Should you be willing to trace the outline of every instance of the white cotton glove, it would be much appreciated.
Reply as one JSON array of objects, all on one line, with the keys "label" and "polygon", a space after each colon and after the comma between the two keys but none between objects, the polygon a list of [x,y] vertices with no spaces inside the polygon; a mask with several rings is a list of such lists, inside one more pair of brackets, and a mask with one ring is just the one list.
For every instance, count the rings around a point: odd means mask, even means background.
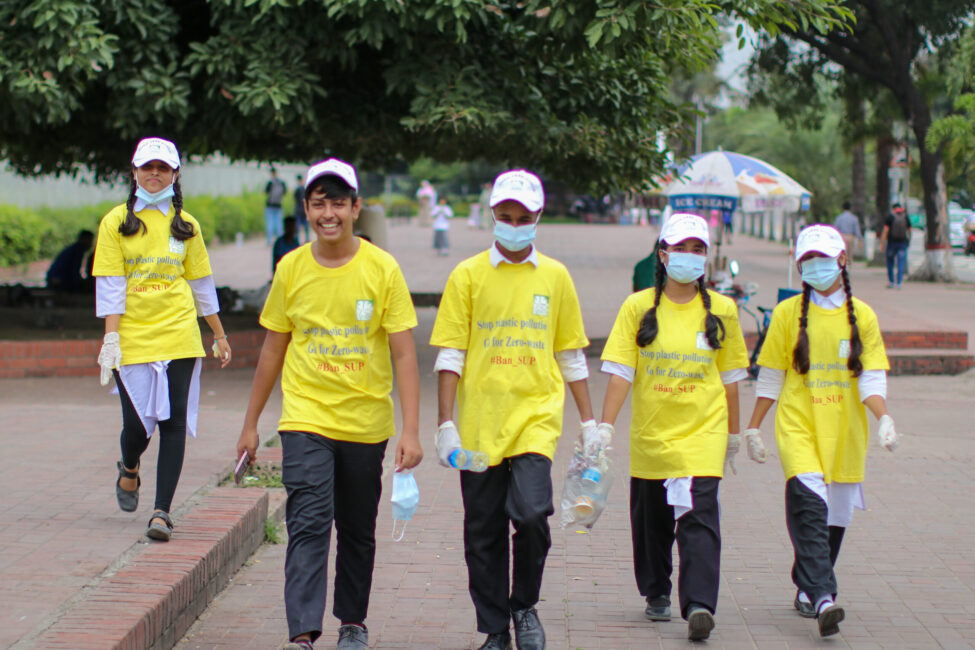
[{"label": "white cotton glove", "polygon": [[458,431],[453,421],[449,420],[439,425],[436,437],[436,444],[437,454],[439,462],[442,466],[450,468],[449,456],[454,451],[461,448],[461,442]]},{"label": "white cotton glove", "polygon": [[758,463],[762,463],[766,462],[767,456],[766,449],[760,436],[760,430],[756,428],[750,428],[745,430],[742,434],[745,438],[747,454],[750,460]]},{"label": "white cotton glove", "polygon": [[894,421],[890,415],[886,414],[880,418],[877,434],[880,444],[889,451],[893,451],[899,446],[899,435],[895,429]]},{"label": "white cotton glove", "polygon": [[98,356],[98,362],[101,368],[100,379],[101,386],[107,385],[112,375],[112,370],[120,367],[122,357],[119,334],[116,332],[109,332],[104,335],[103,344]]},{"label": "white cotton glove", "polygon": [[588,456],[595,456],[599,454],[601,450],[607,447],[611,442],[614,431],[613,426],[607,423],[603,423],[597,424],[594,418],[581,423],[579,440],[583,453]]},{"label": "white cotton glove", "polygon": [[733,474],[737,475],[737,471],[734,459],[740,448],[740,440],[741,434],[729,434],[726,452],[725,467],[725,474],[727,475],[729,468]]}]

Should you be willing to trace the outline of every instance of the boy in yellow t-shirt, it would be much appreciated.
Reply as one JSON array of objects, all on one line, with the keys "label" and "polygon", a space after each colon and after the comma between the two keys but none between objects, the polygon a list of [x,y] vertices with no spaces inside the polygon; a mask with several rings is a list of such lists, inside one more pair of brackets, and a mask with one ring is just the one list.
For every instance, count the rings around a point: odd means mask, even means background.
[{"label": "boy in yellow t-shirt", "polygon": [[880,420],[878,435],[881,445],[892,451],[899,440],[886,406],[886,371],[889,366],[876,316],[870,307],[852,296],[847,265],[848,258],[842,234],[830,226],[816,224],[803,229],[796,240],[796,259],[803,283],[803,294],[788,299],[776,306],[758,362],[761,367],[756,389],[756,404],[746,433],[758,435],[758,427],[775,401],[779,401],[775,425],[776,439],[786,480],[786,511],[788,527],[795,554],[792,577],[798,589],[793,605],[802,617],[817,618],[821,637],[836,634],[846,613],[836,604],[837,584],[833,568],[854,508],[864,509],[862,489],[868,433],[865,405]]},{"label": "boy in yellow t-shirt", "polygon": [[418,437],[419,380],[412,329],[418,323],[407,286],[396,262],[389,254],[352,234],[361,206],[355,169],[341,160],[330,159],[312,166],[306,175],[305,210],[317,238],[284,256],[278,266],[259,322],[268,329],[237,449],[255,459],[259,440],[256,424],[279,374],[282,378],[283,407],[279,427],[283,450],[283,481],[287,491],[287,528],[289,537],[285,568],[285,602],[291,642],[284,647],[290,650],[307,650],[321,634],[325,603],[328,553],[333,519],[337,530],[334,614],[340,621],[338,648],[360,648],[369,645],[365,624],[375,553],[375,525],[381,490],[382,463],[388,439],[396,433],[391,395],[394,366],[402,411],[403,430],[395,454],[396,471],[413,468],[423,458]]},{"label": "boy in yellow t-shirt", "polygon": [[[597,435],[587,388],[588,367],[581,349],[587,346],[578,299],[570,275],[562,264],[538,252],[532,243],[545,200],[539,177],[524,170],[514,170],[498,175],[490,195],[495,241],[491,248],[460,263],[448,278],[430,342],[441,349],[434,369],[439,373],[438,453],[442,465],[449,466],[441,440],[457,440],[464,449],[486,454],[489,467],[482,473],[463,470],[459,479],[465,509],[464,538],[470,592],[476,611],[478,631],[488,635],[482,649],[510,648],[510,622],[514,618],[517,647],[522,650],[545,648],[545,635],[536,611],[544,566],[551,540],[547,517],[553,514],[551,464],[562,425],[565,379],[579,410],[588,442]],[[509,582],[509,523],[514,525],[512,575]],[[455,395],[459,402],[459,428],[453,422]]]},{"label": "boy in yellow t-shirt", "polygon": [[[693,640],[707,639],[714,624],[713,616],[717,604],[721,547],[718,491],[726,462],[735,472],[734,458],[739,446],[738,382],[747,377],[747,355],[734,301],[707,290],[703,281],[710,237],[707,222],[697,215],[676,213],[666,223],[660,232],[655,287],[631,295],[623,304],[604,349],[602,370],[612,375],[605,395],[601,428],[610,432],[632,384],[633,412],[630,434],[630,507],[635,575],[640,593],[647,601],[645,616],[651,621],[669,621],[673,542],[677,541],[680,560],[679,592],[681,616],[688,621],[688,637]],[[749,455],[755,453],[749,440]]]}]

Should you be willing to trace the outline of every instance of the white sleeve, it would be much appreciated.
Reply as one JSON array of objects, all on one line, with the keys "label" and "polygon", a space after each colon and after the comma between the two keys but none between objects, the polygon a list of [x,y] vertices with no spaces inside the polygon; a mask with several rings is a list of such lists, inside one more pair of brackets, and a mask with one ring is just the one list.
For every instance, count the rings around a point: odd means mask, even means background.
[{"label": "white sleeve", "polygon": [[862,401],[873,395],[878,395],[886,400],[886,370],[867,370],[862,372],[858,380],[858,388],[860,397]]},{"label": "white sleeve", "polygon": [[635,377],[635,368],[617,362],[603,361],[600,370],[605,373],[615,375],[620,377],[632,384]]},{"label": "white sleeve", "polygon": [[748,375],[747,369],[743,368],[739,368],[719,373],[723,384],[726,385],[747,379]]},{"label": "white sleeve", "polygon": [[766,398],[774,400],[778,400],[784,384],[785,375],[785,371],[783,370],[760,366],[759,373],[756,384],[756,398]]},{"label": "white sleeve", "polygon": [[441,348],[435,361],[434,372],[448,371],[456,373],[458,375],[462,375],[462,373],[466,358],[466,351],[464,350],[449,348]]},{"label": "white sleeve", "polygon": [[103,319],[108,315],[125,314],[126,302],[127,281],[125,276],[96,276],[96,316]]},{"label": "white sleeve", "polygon": [[204,277],[187,281],[191,288],[201,316],[208,316],[219,312],[219,303],[216,292],[215,285],[212,274]]},{"label": "white sleeve", "polygon": [[587,379],[589,375],[586,357],[582,349],[574,349],[570,350],[564,350],[556,353],[555,356],[564,380],[568,383]]}]

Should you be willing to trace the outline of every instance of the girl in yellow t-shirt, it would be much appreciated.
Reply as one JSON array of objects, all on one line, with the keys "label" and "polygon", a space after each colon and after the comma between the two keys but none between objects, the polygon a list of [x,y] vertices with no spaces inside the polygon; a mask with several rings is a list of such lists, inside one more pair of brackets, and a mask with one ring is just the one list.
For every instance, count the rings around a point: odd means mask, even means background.
[{"label": "girl in yellow t-shirt", "polygon": [[140,140],[132,159],[132,184],[127,202],[111,210],[101,221],[92,272],[96,279],[96,314],[105,320],[105,337],[99,356],[102,386],[114,375],[122,404],[121,460],[117,464],[116,496],[120,509],[131,512],[137,509],[140,459],[158,423],[160,435],[155,504],[146,534],[154,540],[169,541],[173,527],[169,512],[182,467],[186,435],[196,435],[201,360],[205,355],[197,322],[197,305],[214,334],[214,353],[226,367],[232,354],[218,314],[219,306],[205,245],[198,222],[183,210],[179,179],[180,158],[174,143],[157,137]]},{"label": "girl in yellow t-shirt", "polygon": [[878,433],[881,445],[893,451],[899,439],[886,407],[886,371],[889,367],[876,317],[870,307],[852,296],[844,239],[833,227],[816,224],[803,229],[796,241],[796,260],[803,282],[803,293],[776,306],[758,362],[761,367],[756,389],[756,403],[746,434],[757,440],[762,420],[775,401],[779,401],[775,423],[776,439],[786,480],[786,511],[788,527],[795,554],[792,577],[798,591],[793,605],[802,617],[817,618],[821,637],[836,634],[845,615],[843,608],[835,604],[837,584],[833,567],[854,508],[864,509],[862,490],[868,434],[865,406],[881,421]]},{"label": "girl in yellow t-shirt", "polygon": [[645,616],[652,621],[669,621],[673,544],[676,536],[680,558],[679,594],[682,617],[688,621],[688,638],[695,640],[707,639],[714,625],[713,614],[717,603],[721,546],[717,490],[726,464],[735,470],[733,459],[739,445],[738,381],[746,378],[747,355],[734,301],[706,290],[703,279],[710,236],[706,222],[698,215],[675,213],[661,228],[655,287],[633,294],[623,303],[602,355],[603,371],[611,374],[599,428],[612,434],[612,426],[633,384],[633,414],[630,432],[630,509],[637,586],[647,602]]}]

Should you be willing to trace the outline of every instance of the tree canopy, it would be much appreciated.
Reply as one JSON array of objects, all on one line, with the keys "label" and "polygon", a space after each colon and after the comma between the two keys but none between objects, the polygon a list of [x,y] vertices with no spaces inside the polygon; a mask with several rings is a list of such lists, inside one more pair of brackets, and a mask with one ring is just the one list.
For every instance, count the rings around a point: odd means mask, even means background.
[{"label": "tree canopy", "polygon": [[639,186],[663,168],[664,156],[657,148],[657,131],[683,132],[694,109],[668,99],[668,76],[673,69],[699,70],[716,57],[720,42],[717,15],[733,14],[774,35],[785,29],[827,32],[850,17],[838,0],[663,0],[653,3],[631,0],[402,0],[8,0],[0,5],[0,155],[24,174],[73,172],[82,165],[106,177],[126,167],[136,139],[152,134],[172,138],[187,155],[222,153],[237,159],[312,161],[330,153],[373,168],[426,155],[442,161],[481,159],[537,167],[579,186]]}]

